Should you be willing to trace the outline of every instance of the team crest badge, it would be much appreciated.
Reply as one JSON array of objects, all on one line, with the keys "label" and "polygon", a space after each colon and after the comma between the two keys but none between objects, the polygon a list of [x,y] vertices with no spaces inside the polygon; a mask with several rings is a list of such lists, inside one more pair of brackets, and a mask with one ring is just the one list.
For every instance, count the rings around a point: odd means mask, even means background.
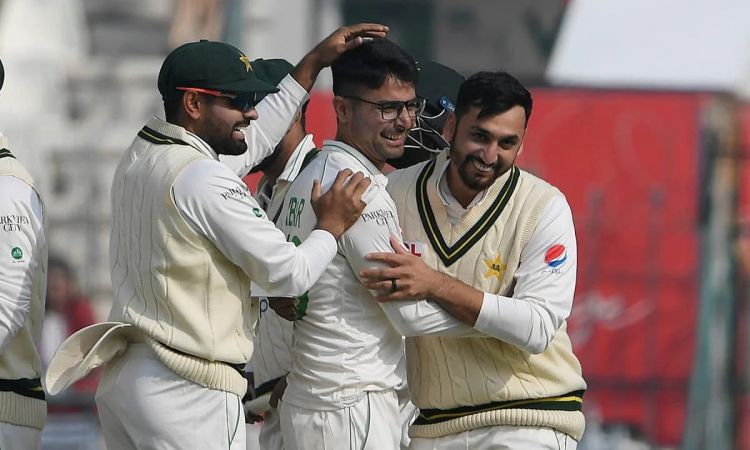
[{"label": "team crest badge", "polygon": [[500,254],[497,254],[494,259],[484,259],[484,263],[487,267],[488,270],[484,273],[484,278],[496,277],[498,281],[502,281],[502,279],[506,270],[507,266],[506,264],[503,264]]},{"label": "team crest badge", "polygon": [[253,70],[252,67],[250,60],[246,55],[242,54],[239,58],[239,59],[245,66],[247,72]]}]

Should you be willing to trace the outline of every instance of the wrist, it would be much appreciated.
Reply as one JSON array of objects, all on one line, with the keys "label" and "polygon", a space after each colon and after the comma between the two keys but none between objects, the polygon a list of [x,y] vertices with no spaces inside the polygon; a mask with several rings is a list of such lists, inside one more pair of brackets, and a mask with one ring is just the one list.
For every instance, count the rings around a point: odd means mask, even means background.
[{"label": "wrist", "polygon": [[320,230],[325,231],[332,235],[337,242],[345,230],[340,225],[332,224],[328,224],[324,222],[319,221],[315,228]]}]

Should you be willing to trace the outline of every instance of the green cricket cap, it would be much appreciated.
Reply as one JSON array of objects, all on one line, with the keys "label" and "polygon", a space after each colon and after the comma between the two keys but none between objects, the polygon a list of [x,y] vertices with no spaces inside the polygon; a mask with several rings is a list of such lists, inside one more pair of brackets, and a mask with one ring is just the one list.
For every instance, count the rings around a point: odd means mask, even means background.
[{"label": "green cricket cap", "polygon": [[176,88],[197,88],[210,89],[233,94],[263,94],[277,92],[275,85],[266,82],[257,77],[250,59],[236,47],[226,43],[204,40],[186,43],[172,51],[163,62],[158,79],[158,88],[164,100],[171,99],[182,93]]},{"label": "green cricket cap", "polygon": [[[275,86],[292,71],[294,67],[290,62],[284,59],[266,59],[260,58],[252,61],[251,64],[254,72],[257,77],[266,82]],[[265,92],[257,95],[255,101],[259,101],[269,93]]]}]

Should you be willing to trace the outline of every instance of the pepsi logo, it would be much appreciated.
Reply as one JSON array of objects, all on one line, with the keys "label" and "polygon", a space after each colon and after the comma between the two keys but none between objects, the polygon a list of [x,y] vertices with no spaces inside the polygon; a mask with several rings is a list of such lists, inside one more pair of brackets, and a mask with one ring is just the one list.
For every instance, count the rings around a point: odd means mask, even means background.
[{"label": "pepsi logo", "polygon": [[547,249],[544,259],[545,263],[551,267],[556,268],[562,265],[567,259],[567,250],[565,246],[561,244],[554,244]]}]

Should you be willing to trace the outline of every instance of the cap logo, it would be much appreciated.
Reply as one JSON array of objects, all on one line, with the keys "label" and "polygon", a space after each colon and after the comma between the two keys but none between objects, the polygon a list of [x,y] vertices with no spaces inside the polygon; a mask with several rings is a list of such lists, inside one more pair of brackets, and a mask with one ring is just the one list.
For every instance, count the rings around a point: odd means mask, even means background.
[{"label": "cap logo", "polygon": [[253,70],[249,58],[245,55],[241,55],[239,58],[239,59],[245,66],[247,72]]},{"label": "cap logo", "polygon": [[448,111],[455,112],[455,107],[453,103],[446,97],[444,96],[440,98],[439,102],[442,107],[446,110]]}]

